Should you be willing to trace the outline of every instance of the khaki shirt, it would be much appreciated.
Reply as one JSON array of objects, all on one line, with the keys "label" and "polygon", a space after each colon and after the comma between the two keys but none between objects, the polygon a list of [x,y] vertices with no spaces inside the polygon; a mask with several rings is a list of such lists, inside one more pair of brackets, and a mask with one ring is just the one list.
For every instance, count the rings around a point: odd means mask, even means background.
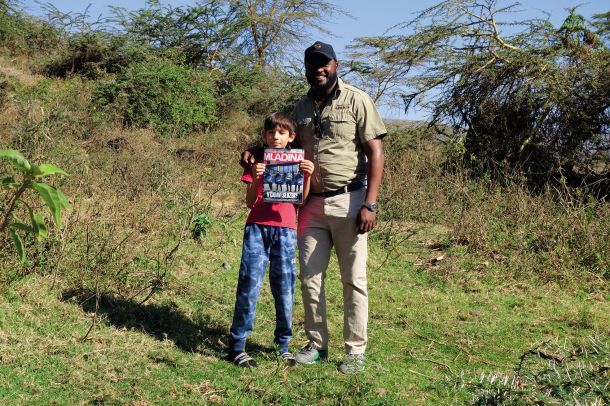
[{"label": "khaki shirt", "polygon": [[[322,111],[318,111],[316,104],[310,92],[299,101],[295,107],[293,113],[294,118],[297,123],[297,140],[305,152],[305,157],[313,162],[315,167],[311,182],[311,191],[317,193],[339,189],[356,179],[366,178],[367,162],[363,147],[364,142],[383,136],[387,133],[385,126],[371,98],[364,92],[338,79],[338,83],[334,93],[330,97]],[[323,130],[321,135],[317,134],[316,128]]]}]

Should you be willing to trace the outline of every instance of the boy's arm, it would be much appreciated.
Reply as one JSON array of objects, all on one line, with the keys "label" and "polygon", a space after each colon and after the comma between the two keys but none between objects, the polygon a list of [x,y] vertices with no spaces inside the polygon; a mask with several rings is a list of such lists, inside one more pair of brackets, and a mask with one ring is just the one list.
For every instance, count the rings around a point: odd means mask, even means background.
[{"label": "boy's arm", "polygon": [[258,184],[258,179],[254,179],[251,183],[247,184],[246,191],[246,204],[248,208],[252,208],[255,204],[257,200]]},{"label": "boy's arm", "polygon": [[252,208],[258,200],[258,188],[261,176],[263,174],[265,167],[265,163],[257,163],[252,167],[252,171],[253,181],[247,185],[246,194],[246,203],[248,208]]},{"label": "boy's arm", "polygon": [[303,170],[304,177],[303,182],[303,203],[305,202],[309,194],[310,186],[310,181],[314,168],[314,166],[312,162],[307,160],[303,160],[305,161],[302,161],[301,166]]}]

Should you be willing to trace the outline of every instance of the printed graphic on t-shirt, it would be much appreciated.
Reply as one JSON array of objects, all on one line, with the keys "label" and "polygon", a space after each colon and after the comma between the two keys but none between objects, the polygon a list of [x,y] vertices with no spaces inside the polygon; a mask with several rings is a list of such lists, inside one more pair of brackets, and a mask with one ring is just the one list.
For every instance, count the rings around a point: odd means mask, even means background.
[{"label": "printed graphic on t-shirt", "polygon": [[264,161],[266,165],[263,177],[263,191],[262,193],[264,202],[279,202],[302,203],[303,199],[303,172],[300,164],[304,158],[304,149],[277,149],[265,148],[264,153]]}]

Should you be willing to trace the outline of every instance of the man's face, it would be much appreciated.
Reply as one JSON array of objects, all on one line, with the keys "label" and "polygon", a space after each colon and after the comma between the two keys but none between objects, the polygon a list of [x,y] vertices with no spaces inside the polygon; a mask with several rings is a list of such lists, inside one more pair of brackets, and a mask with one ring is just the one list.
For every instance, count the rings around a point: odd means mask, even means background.
[{"label": "man's face", "polygon": [[313,90],[322,92],[332,88],[337,79],[337,70],[340,64],[335,60],[318,53],[314,53],[305,60],[305,74],[308,82]]}]

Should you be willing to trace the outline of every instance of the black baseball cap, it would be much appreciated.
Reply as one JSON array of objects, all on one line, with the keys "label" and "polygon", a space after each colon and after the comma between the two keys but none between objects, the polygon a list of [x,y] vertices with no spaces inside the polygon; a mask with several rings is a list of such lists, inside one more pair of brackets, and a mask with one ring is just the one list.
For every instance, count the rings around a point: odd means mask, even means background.
[{"label": "black baseball cap", "polygon": [[318,53],[323,55],[330,59],[337,59],[333,48],[331,45],[318,41],[315,42],[315,43],[306,49],[304,55],[306,60],[314,54]]}]

